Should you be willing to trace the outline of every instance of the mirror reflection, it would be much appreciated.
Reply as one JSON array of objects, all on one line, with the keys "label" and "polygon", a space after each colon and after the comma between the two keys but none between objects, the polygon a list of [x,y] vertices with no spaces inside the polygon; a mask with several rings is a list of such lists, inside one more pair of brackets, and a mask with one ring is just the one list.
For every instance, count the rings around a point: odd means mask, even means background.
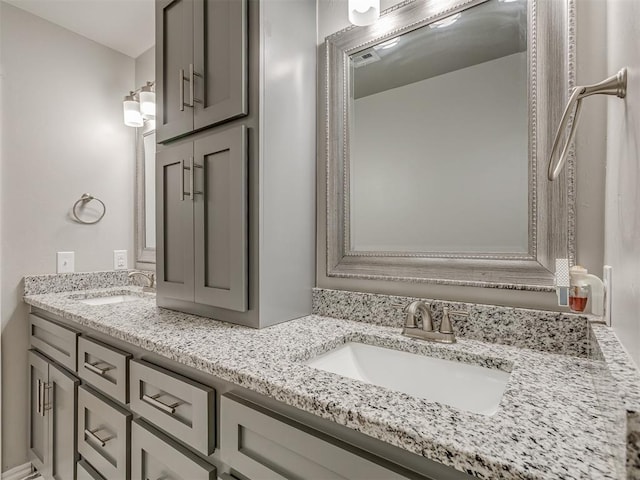
[{"label": "mirror reflection", "polygon": [[144,216],[145,225],[144,248],[156,249],[156,234],[155,211],[155,161],[156,139],[155,130],[143,134],[144,162],[144,200],[145,218]]},{"label": "mirror reflection", "polygon": [[529,138],[527,31],[527,2],[492,0],[350,55],[351,100],[348,210],[350,247],[353,251],[453,253],[527,253],[529,233]]}]

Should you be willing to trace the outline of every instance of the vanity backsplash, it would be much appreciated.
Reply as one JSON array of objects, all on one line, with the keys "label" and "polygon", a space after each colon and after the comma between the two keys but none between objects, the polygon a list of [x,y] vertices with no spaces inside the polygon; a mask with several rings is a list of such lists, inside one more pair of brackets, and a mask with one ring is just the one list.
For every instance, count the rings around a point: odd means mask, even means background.
[{"label": "vanity backsplash", "polygon": [[400,305],[404,306],[415,300],[421,300],[429,303],[436,329],[442,319],[443,307],[448,307],[452,310],[461,310],[469,312],[469,318],[452,318],[453,327],[457,336],[469,339],[585,358],[598,354],[594,349],[598,345],[591,345],[589,323],[589,317],[584,315],[499,306],[367,293],[315,288],[313,292],[313,313],[318,315],[365,322],[377,325],[396,327],[404,326],[405,316]]}]

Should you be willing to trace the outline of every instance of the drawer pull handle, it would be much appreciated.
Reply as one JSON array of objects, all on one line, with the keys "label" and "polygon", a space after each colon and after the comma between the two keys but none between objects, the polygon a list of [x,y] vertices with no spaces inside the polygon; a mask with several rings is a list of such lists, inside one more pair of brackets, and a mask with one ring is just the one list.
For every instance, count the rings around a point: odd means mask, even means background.
[{"label": "drawer pull handle", "polygon": [[158,395],[150,396],[145,394],[142,396],[142,400],[147,403],[169,414],[174,414],[177,406],[181,403],[177,403],[170,405],[168,405],[156,399],[162,394],[156,394]]},{"label": "drawer pull handle", "polygon": [[90,429],[85,429],[84,432],[85,436],[91,438],[94,442],[98,443],[101,447],[105,447],[107,442],[113,438],[115,438],[113,436],[105,439],[100,438],[95,432],[97,432],[101,430],[102,429],[98,429],[94,431],[88,430]]},{"label": "drawer pull handle", "polygon": [[84,362],[84,368],[85,368],[90,371],[99,375],[104,376],[108,371],[113,369],[114,368],[110,366],[101,368],[96,365],[98,364],[93,364],[86,362]]}]

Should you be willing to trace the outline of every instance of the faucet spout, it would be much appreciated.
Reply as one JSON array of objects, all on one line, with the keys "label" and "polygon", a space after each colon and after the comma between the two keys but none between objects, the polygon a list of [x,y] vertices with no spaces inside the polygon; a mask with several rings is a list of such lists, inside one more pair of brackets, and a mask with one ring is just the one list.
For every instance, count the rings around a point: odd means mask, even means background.
[{"label": "faucet spout", "polygon": [[421,301],[414,301],[406,308],[407,315],[405,323],[405,328],[419,328],[418,320],[415,315],[419,314],[422,322],[422,330],[427,331],[433,331],[433,324],[431,312],[428,305]]},{"label": "faucet spout", "polygon": [[147,285],[143,287],[143,291],[147,292],[148,291],[154,291],[155,285],[155,275],[151,272],[147,273],[138,271],[133,271],[128,274],[129,279],[139,276],[145,278],[147,282]]}]

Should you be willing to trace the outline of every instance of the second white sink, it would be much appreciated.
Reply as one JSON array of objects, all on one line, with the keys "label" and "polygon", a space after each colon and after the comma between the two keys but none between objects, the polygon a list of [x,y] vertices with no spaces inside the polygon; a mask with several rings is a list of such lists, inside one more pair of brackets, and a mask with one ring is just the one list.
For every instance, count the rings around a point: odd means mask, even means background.
[{"label": "second white sink", "polygon": [[314,368],[405,393],[409,395],[440,403],[471,412],[487,415],[495,414],[504,393],[510,373],[499,370],[453,361],[440,359],[359,343],[349,342],[331,351],[308,360],[306,364]]},{"label": "second white sink", "polygon": [[121,303],[138,300],[142,300],[142,297],[132,295],[122,294],[120,295],[113,295],[109,296],[99,297],[80,299],[78,301],[85,304],[90,305],[103,305],[110,304]]}]

